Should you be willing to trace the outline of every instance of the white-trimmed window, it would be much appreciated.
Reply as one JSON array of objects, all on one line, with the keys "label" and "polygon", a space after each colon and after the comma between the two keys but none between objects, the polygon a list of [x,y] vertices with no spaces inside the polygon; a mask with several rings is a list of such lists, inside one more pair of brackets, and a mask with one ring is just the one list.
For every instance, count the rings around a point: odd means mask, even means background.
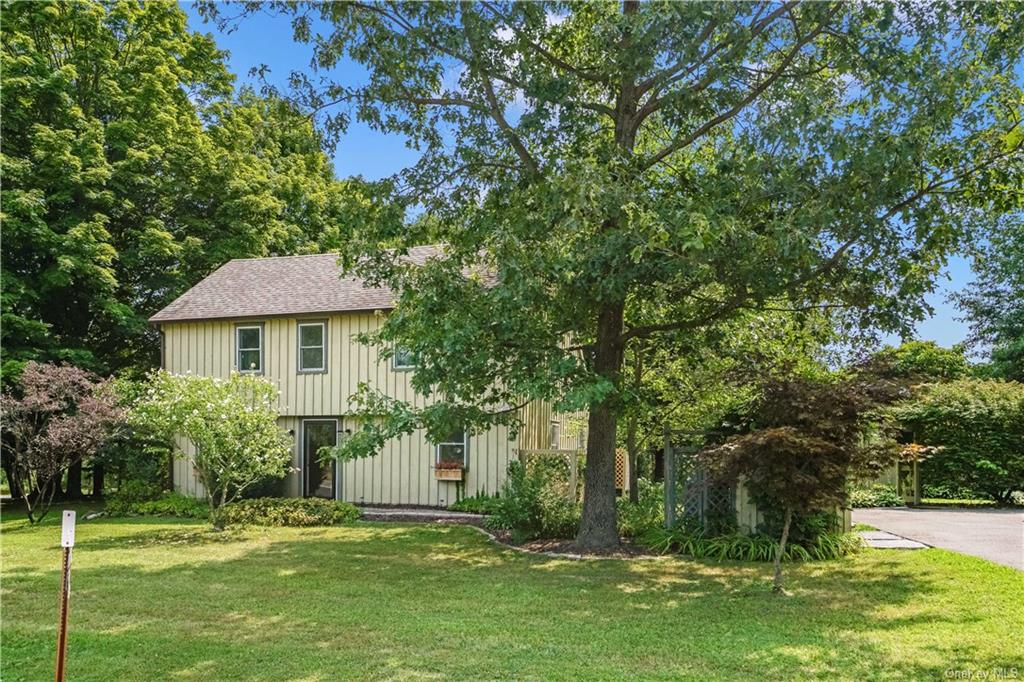
[{"label": "white-trimmed window", "polygon": [[396,346],[392,357],[393,361],[393,368],[396,370],[405,370],[414,369],[417,364],[417,359],[415,353],[408,349],[400,346]]},{"label": "white-trimmed window", "polygon": [[314,322],[300,322],[297,327],[298,331],[298,371],[311,373],[326,372],[327,368],[326,360],[327,332],[326,322],[321,321]]},{"label": "white-trimmed window", "polygon": [[239,372],[260,374],[263,370],[263,325],[256,324],[254,325],[239,325],[235,327],[236,341],[236,365]]},{"label": "white-trimmed window", "polygon": [[451,433],[443,441],[436,443],[436,462],[439,464],[445,462],[458,462],[462,468],[467,468],[467,460],[468,442],[467,433],[463,430],[459,430]]}]

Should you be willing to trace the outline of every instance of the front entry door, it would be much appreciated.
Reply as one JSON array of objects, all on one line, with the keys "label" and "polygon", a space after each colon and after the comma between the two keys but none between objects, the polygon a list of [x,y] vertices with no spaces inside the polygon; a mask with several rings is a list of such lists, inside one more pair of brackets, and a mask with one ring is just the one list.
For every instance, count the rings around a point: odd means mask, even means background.
[{"label": "front entry door", "polygon": [[311,419],[302,421],[303,465],[304,474],[303,493],[304,497],[320,497],[335,500],[337,487],[336,464],[334,460],[320,461],[318,450],[323,447],[331,447],[337,444],[338,421],[334,419]]}]

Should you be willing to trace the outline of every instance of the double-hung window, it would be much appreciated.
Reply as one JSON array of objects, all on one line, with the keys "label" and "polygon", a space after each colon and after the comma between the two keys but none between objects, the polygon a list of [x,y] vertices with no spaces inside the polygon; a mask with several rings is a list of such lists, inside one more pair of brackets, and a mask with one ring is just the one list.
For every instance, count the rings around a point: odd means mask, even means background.
[{"label": "double-hung window", "polygon": [[326,372],[327,368],[326,360],[327,334],[326,323],[322,321],[315,322],[299,322],[298,327],[298,371],[311,373]]},{"label": "double-hung window", "polygon": [[467,434],[463,429],[449,434],[443,441],[436,443],[436,462],[439,464],[456,462],[461,468],[467,468],[467,457],[468,443]]},{"label": "double-hung window", "polygon": [[236,366],[239,372],[259,374],[263,372],[263,325],[240,325],[235,328],[236,340]]}]

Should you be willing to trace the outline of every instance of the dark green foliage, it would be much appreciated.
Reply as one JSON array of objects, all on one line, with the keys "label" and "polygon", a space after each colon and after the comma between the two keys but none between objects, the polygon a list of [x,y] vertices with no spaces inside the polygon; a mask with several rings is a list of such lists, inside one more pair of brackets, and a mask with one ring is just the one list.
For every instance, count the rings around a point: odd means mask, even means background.
[{"label": "dark green foliage", "polygon": [[896,348],[887,347],[875,354],[871,361],[873,371],[878,375],[894,379],[903,379],[913,381],[948,381],[963,378],[970,374],[970,367],[966,359],[964,346],[956,345],[949,349],[944,348],[931,341],[909,341]]},{"label": "dark green foliage", "polygon": [[619,498],[618,503],[618,521],[620,534],[625,537],[635,538],[652,529],[660,527],[664,524],[664,484],[659,482],[653,482],[645,478],[638,478],[638,500],[635,504],[624,498]]},{"label": "dark green foliage", "polygon": [[322,526],[353,522],[359,518],[361,512],[354,505],[340,501],[317,498],[259,498],[236,501],[225,505],[217,513],[217,522],[226,525],[293,526]]},{"label": "dark green foliage", "polygon": [[235,94],[223,54],[209,36],[188,30],[186,13],[173,2],[3,2],[2,171],[3,175],[2,356],[4,381],[17,374],[28,359],[61,360],[104,373],[120,369],[145,370],[157,365],[159,340],[146,318],[230,258],[309,252],[337,239],[339,227],[353,222],[343,215],[345,184],[337,182],[310,121],[291,104],[245,91]]},{"label": "dark green foliage", "polygon": [[509,464],[507,476],[487,522],[488,528],[511,531],[512,541],[518,543],[538,538],[569,538],[576,534],[579,523],[579,507],[568,500],[552,481],[545,469],[526,469],[518,461]]},{"label": "dark green foliage", "polygon": [[159,499],[165,492],[162,486],[143,479],[129,479],[120,484],[117,490],[108,500],[108,506],[124,508],[130,505]]},{"label": "dark green foliage", "polygon": [[851,489],[849,496],[849,505],[854,508],[891,507],[905,506],[905,502],[892,485],[874,484],[869,486],[856,486]]},{"label": "dark green foliage", "polygon": [[154,499],[139,499],[138,495],[144,491],[133,487],[123,494],[115,494],[106,504],[105,509],[107,513],[116,516],[147,515],[205,519],[209,517],[209,507],[205,501],[201,500],[175,492],[167,492]]},{"label": "dark green foliage", "polygon": [[482,514],[492,514],[498,507],[500,495],[490,495],[484,492],[479,492],[471,497],[465,497],[453,504],[450,508],[455,511]]},{"label": "dark green foliage", "polygon": [[[971,325],[971,341],[977,346],[990,348],[991,365],[986,369],[993,377],[1024,381],[1024,226],[1023,209],[1018,205],[1017,212],[989,230],[975,245],[972,268],[977,276],[964,292],[957,296],[957,301]],[[1022,194],[1018,190],[1015,194],[1019,202]],[[1007,191],[1007,196],[1015,195]]]},{"label": "dark green foliage", "polygon": [[[836,510],[830,511],[819,510],[801,514],[794,514],[790,526],[788,540],[808,546],[814,543],[819,536],[842,532],[841,517]],[[764,536],[777,537],[781,534],[784,522],[784,511],[775,509],[768,509],[761,512],[762,519],[758,525],[755,534]]]},{"label": "dark green foliage", "polygon": [[1008,503],[1014,490],[1024,490],[1024,384],[997,380],[967,379],[949,383],[925,386],[909,401],[894,408],[893,413],[913,435],[916,442],[929,446],[937,446],[938,450],[921,464],[922,482],[928,486],[939,486],[952,493],[976,491],[1002,503]]}]

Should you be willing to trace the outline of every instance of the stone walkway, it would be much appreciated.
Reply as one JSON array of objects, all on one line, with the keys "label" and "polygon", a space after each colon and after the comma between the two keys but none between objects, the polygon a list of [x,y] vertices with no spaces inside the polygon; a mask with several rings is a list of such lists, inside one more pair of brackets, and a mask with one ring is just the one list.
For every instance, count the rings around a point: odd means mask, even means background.
[{"label": "stone walkway", "polygon": [[926,549],[928,545],[912,540],[884,531],[879,531],[862,531],[858,533],[869,547],[879,549],[900,549],[909,550]]},{"label": "stone walkway", "polygon": [[360,508],[363,520],[378,521],[412,522],[427,523],[456,523],[474,525],[482,525],[484,516],[477,514],[440,509],[380,507],[364,506]]}]

